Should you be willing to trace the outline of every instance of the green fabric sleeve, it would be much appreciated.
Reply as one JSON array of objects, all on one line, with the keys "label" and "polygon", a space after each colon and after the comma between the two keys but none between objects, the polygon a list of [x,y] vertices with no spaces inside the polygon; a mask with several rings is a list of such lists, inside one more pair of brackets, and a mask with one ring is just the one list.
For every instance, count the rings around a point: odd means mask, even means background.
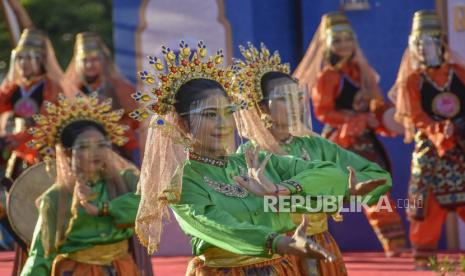
[{"label": "green fabric sleeve", "polygon": [[[35,228],[33,236],[32,245],[29,251],[28,257],[24,266],[21,272],[21,276],[27,276],[31,275],[38,276],[46,276],[50,275],[51,271],[52,264],[56,254],[50,254],[50,256],[46,257],[45,254],[41,239],[41,232],[42,218],[40,215]],[[44,200],[42,200],[39,208],[46,208],[45,205],[46,204]]]},{"label": "green fabric sleeve", "polygon": [[335,163],[324,161],[307,161],[289,156],[281,156],[273,155],[270,160],[270,164],[277,172],[280,176],[282,180],[281,184],[285,185],[291,192],[292,195],[298,192],[294,186],[287,184],[287,180],[291,180],[300,184],[302,188],[300,195],[307,196],[320,196],[324,195],[339,196],[346,196],[348,191],[348,173],[342,170]]},{"label": "green fabric sleeve", "polygon": [[[137,213],[140,200],[140,195],[136,195],[134,191],[135,191],[138,180],[138,176],[131,171],[127,170],[122,173],[123,180],[129,187],[131,191],[108,202],[108,207],[109,215],[112,216],[116,225],[122,225],[132,227],[134,224]],[[99,204],[99,208],[101,208],[101,204]]]},{"label": "green fabric sleeve", "polygon": [[369,196],[368,205],[375,204],[379,199],[383,195],[391,189],[392,185],[392,179],[390,173],[383,169],[377,164],[366,159],[331,142],[326,139],[319,137],[312,137],[310,141],[309,137],[304,138],[306,143],[310,143],[314,141],[316,145],[322,152],[323,156],[322,160],[330,161],[335,163],[345,170],[350,165],[356,172],[356,176],[359,181],[364,181],[376,179],[386,179],[387,181],[385,185],[378,187],[365,196]]},{"label": "green fabric sleeve", "polygon": [[[266,238],[275,231],[267,227],[259,225],[254,225],[248,222],[239,221],[228,213],[220,209],[210,200],[208,192],[203,189],[197,181],[184,177],[183,181],[183,190],[180,203],[171,205],[173,211],[179,224],[185,233],[196,237],[214,246],[230,252],[242,255],[269,257],[266,247]],[[198,255],[203,252],[195,252],[197,248],[193,247],[194,254]],[[239,201],[238,204],[243,204]]]}]

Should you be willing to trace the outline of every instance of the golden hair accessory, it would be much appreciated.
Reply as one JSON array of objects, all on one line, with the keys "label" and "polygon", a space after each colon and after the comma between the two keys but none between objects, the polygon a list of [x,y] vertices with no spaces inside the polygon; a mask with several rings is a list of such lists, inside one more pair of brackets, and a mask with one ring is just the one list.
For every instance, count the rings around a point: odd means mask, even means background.
[{"label": "golden hair accessory", "polygon": [[[174,110],[175,96],[179,88],[184,84],[193,79],[208,79],[218,82],[235,103],[239,103],[240,99],[239,95],[242,89],[242,83],[235,71],[238,68],[232,67],[223,67],[224,56],[222,50],[218,50],[214,55],[207,57],[207,50],[203,41],[198,42],[197,49],[193,51],[184,41],[180,41],[178,53],[165,46],[162,46],[163,60],[157,57],[149,56],[149,63],[153,70],[150,72],[146,70],[139,72],[139,77],[143,82],[148,91],[142,92],[136,92],[131,96],[143,107],[130,112],[130,117],[140,121],[146,119],[152,114],[162,116]],[[163,124],[163,119],[156,120],[157,124]]]},{"label": "golden hair accessory", "polygon": [[92,121],[99,124],[104,128],[112,142],[120,147],[127,142],[127,137],[123,136],[129,127],[118,122],[124,114],[123,110],[112,110],[112,100],[110,99],[99,101],[97,92],[93,92],[89,97],[76,96],[78,97],[74,100],[67,99],[64,95],[60,94],[58,98],[58,103],[54,104],[49,102],[45,102],[46,115],[38,114],[33,116],[36,126],[29,129],[29,133],[34,137],[27,145],[32,148],[38,150],[45,160],[49,160],[55,156],[55,145],[59,143],[63,130],[69,125],[74,122],[81,121]]},{"label": "golden hair accessory", "polygon": [[282,64],[278,51],[276,51],[271,55],[269,51],[263,43],[261,43],[260,51],[249,42],[247,48],[241,45],[239,47],[241,53],[246,60],[235,59],[234,64],[240,71],[240,75],[244,82],[244,86],[251,89],[246,91],[245,95],[250,98],[248,100],[249,105],[259,103],[263,98],[263,93],[261,89],[261,80],[264,75],[269,72],[281,72],[286,74],[290,74],[290,66],[288,63]]},{"label": "golden hair accessory", "polygon": [[41,54],[45,54],[46,44],[46,37],[44,33],[38,30],[29,29],[25,29],[22,33],[20,37],[17,45],[13,51],[15,53],[21,52],[24,51],[29,51],[40,52]]},{"label": "golden hair accessory", "polygon": [[326,31],[327,35],[331,35],[338,32],[342,32],[345,31],[354,33],[353,32],[352,27],[350,23],[350,22],[345,14],[341,12],[331,12],[322,16],[322,20],[324,28]]},{"label": "golden hair accessory", "polygon": [[415,12],[413,19],[411,35],[418,38],[423,34],[434,36],[440,36],[444,35],[440,20],[435,11],[426,10],[423,10]]},{"label": "golden hair accessory", "polygon": [[239,48],[245,60],[235,59],[234,62],[234,66],[238,68],[241,77],[244,81],[244,87],[246,87],[243,94],[246,98],[245,102],[246,102],[248,106],[256,106],[259,113],[260,117],[266,128],[270,128],[272,125],[272,121],[270,115],[263,113],[258,104],[263,100],[263,92],[261,88],[261,79],[266,73],[273,72],[279,72],[289,74],[290,72],[290,65],[287,63],[283,64],[278,51],[275,51],[272,55],[263,42],[260,46],[260,51],[249,42],[247,48],[241,45],[240,44]]},{"label": "golden hair accessory", "polygon": [[90,32],[81,32],[83,33],[78,33],[76,36],[75,49],[75,53],[77,53],[77,55],[81,57],[92,54],[99,54],[103,52],[105,47],[103,42],[100,36],[94,33]]}]

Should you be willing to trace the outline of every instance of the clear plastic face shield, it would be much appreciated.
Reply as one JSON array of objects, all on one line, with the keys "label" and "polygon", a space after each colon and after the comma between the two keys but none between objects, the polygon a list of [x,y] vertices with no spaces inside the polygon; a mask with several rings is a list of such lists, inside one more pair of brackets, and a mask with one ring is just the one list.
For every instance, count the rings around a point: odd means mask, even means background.
[{"label": "clear plastic face shield", "polygon": [[109,161],[110,155],[112,148],[111,143],[102,133],[95,129],[91,128],[79,134],[71,148],[71,166],[74,174],[80,179],[89,180],[99,176],[105,168],[105,164]]},{"label": "clear plastic face shield", "polygon": [[284,139],[290,135],[300,136],[312,129],[310,106],[310,102],[307,96],[306,86],[300,86],[297,82],[286,81],[275,85],[268,95],[266,102],[266,107],[271,118],[272,124],[270,130],[277,139]]},{"label": "clear plastic face shield", "polygon": [[442,40],[441,36],[433,36],[426,34],[422,34],[419,36],[410,36],[409,43],[409,48],[415,55],[421,63],[427,67],[436,67],[441,65],[444,61]]},{"label": "clear plastic face shield", "polygon": [[236,122],[234,116],[237,108],[221,91],[212,88],[211,96],[201,100],[195,101],[191,104],[188,112],[180,114],[186,124],[188,135],[191,141],[191,149],[194,153],[205,156],[223,156],[227,154],[234,153],[236,149],[235,137],[236,129]]},{"label": "clear plastic face shield", "polygon": [[326,44],[328,49],[334,54],[342,58],[350,58],[354,53],[356,49],[357,43],[355,33],[348,27],[345,26],[340,28],[334,28],[327,31],[326,40]]},{"label": "clear plastic face shield", "polygon": [[100,51],[96,50],[94,51],[85,53],[83,52],[78,53],[76,57],[76,71],[85,79],[93,79],[97,78],[102,74],[105,63],[104,56]]},{"label": "clear plastic face shield", "polygon": [[23,49],[19,51],[14,51],[12,54],[12,63],[14,67],[13,76],[14,79],[20,78],[21,79],[30,79],[43,73],[42,71],[44,60],[44,55],[41,51]]}]

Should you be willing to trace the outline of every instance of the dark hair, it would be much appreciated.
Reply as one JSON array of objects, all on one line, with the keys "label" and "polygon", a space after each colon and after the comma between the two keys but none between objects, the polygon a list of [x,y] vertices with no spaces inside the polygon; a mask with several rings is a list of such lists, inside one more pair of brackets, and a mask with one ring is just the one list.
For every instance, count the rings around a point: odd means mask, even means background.
[{"label": "dark hair", "polygon": [[107,136],[107,133],[102,125],[93,121],[87,120],[82,120],[71,123],[64,128],[60,137],[60,141],[65,148],[71,148],[73,145],[76,139],[79,135],[85,131],[90,129],[94,129],[100,132],[102,135]]},{"label": "dark hair", "polygon": [[261,84],[260,82],[262,92],[263,94],[263,99],[262,103],[267,100],[270,92],[277,86],[287,83],[291,82],[296,83],[296,81],[293,77],[288,74],[287,74],[280,72],[273,71],[271,72],[265,73],[261,79]]},{"label": "dark hair", "polygon": [[175,109],[178,114],[188,113],[190,110],[191,104],[196,101],[203,100],[211,96],[213,94],[208,90],[217,89],[221,90],[223,96],[227,96],[227,95],[221,84],[215,81],[207,79],[194,79],[187,82],[180,87],[177,92],[175,96],[175,101],[174,105]]}]

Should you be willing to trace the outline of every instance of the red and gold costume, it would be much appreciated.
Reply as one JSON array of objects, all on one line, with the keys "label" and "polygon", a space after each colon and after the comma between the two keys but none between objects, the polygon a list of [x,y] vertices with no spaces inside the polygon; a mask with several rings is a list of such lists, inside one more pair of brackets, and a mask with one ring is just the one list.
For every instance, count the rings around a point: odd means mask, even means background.
[{"label": "red and gold costume", "polygon": [[[130,127],[126,135],[129,140],[122,150],[124,156],[138,164],[139,160],[138,154],[139,148],[139,143],[135,133],[139,127],[139,123],[134,120],[130,119],[127,115],[130,111],[134,110],[137,106],[130,96],[135,91],[135,87],[121,74],[112,60],[110,51],[98,35],[90,32],[85,32],[77,34],[74,49],[74,55],[65,73],[65,81],[67,88],[67,96],[72,98],[78,93],[88,95],[92,92],[97,91],[102,98],[113,98],[113,108],[122,108],[125,112],[122,122]],[[84,70],[83,59],[90,56],[96,56],[100,60],[102,69],[99,76],[89,84],[84,75]]]},{"label": "red and gold costume", "polygon": [[[367,159],[378,164],[385,169],[390,170],[389,159],[381,143],[375,134],[390,135],[390,130],[382,125],[384,111],[388,110],[377,82],[378,76],[365,59],[360,48],[356,45],[353,55],[348,58],[339,57],[330,50],[332,37],[342,33],[349,34],[355,41],[355,35],[346,16],[338,12],[324,15],[321,23],[304,58],[299,65],[294,74],[302,83],[306,83],[309,88],[313,88],[311,96],[316,117],[325,124],[322,136]],[[365,213],[387,255],[398,254],[405,246],[405,234],[401,219],[397,211],[390,212],[385,209],[378,211],[373,207],[365,209]],[[392,197],[388,195],[391,207],[396,207]],[[376,126],[368,122],[376,120]]]},{"label": "red and gold costume", "polygon": [[[417,265],[425,266],[429,257],[435,256],[435,252],[447,213],[455,210],[460,217],[465,221],[465,68],[454,53],[444,54],[443,35],[440,22],[434,11],[420,11],[414,14],[412,33],[410,37],[410,44],[404,56],[396,85],[392,91],[391,97],[396,103],[396,118],[405,125],[406,132],[405,136],[406,142],[415,141],[415,146],[412,158],[412,172],[408,189],[409,205],[407,212],[410,223],[410,240],[412,244]],[[428,57],[424,55],[426,51],[433,54]],[[423,50],[419,51],[418,47],[421,42]],[[428,41],[434,42],[425,46]]]},{"label": "red and gold costume", "polygon": [[[41,32],[33,30],[26,29],[22,34],[17,46],[12,52],[10,68],[8,75],[0,87],[0,114],[12,113],[16,123],[21,125],[14,135],[7,135],[7,139],[13,142],[16,146],[10,158],[9,164],[18,168],[10,168],[11,174],[6,176],[14,179],[20,172],[18,165],[22,163],[20,167],[24,168],[38,161],[38,157],[37,152],[27,147],[26,142],[30,140],[31,136],[26,132],[27,128],[34,124],[32,117],[36,114],[44,112],[44,101],[55,102],[61,89],[58,83],[62,73],[57,62],[49,40]],[[20,75],[15,67],[16,58],[22,53],[29,53],[38,58],[36,66],[40,66],[44,69],[39,74],[27,79]],[[13,162],[12,159],[18,159],[19,162]]]},{"label": "red and gold costume", "polygon": [[[26,126],[31,124],[32,115],[43,112],[44,107],[43,104],[44,101],[55,102],[58,94],[60,91],[60,86],[47,77],[42,75],[26,85],[18,83],[10,83],[5,85],[0,92],[0,113],[12,111],[14,118],[23,118],[26,122]],[[18,145],[15,150],[16,156],[22,160],[28,165],[35,163],[38,159],[37,152],[34,150],[27,147],[25,143],[31,139],[30,134],[25,130],[22,131],[12,136]],[[22,91],[28,91],[25,93]]]}]

